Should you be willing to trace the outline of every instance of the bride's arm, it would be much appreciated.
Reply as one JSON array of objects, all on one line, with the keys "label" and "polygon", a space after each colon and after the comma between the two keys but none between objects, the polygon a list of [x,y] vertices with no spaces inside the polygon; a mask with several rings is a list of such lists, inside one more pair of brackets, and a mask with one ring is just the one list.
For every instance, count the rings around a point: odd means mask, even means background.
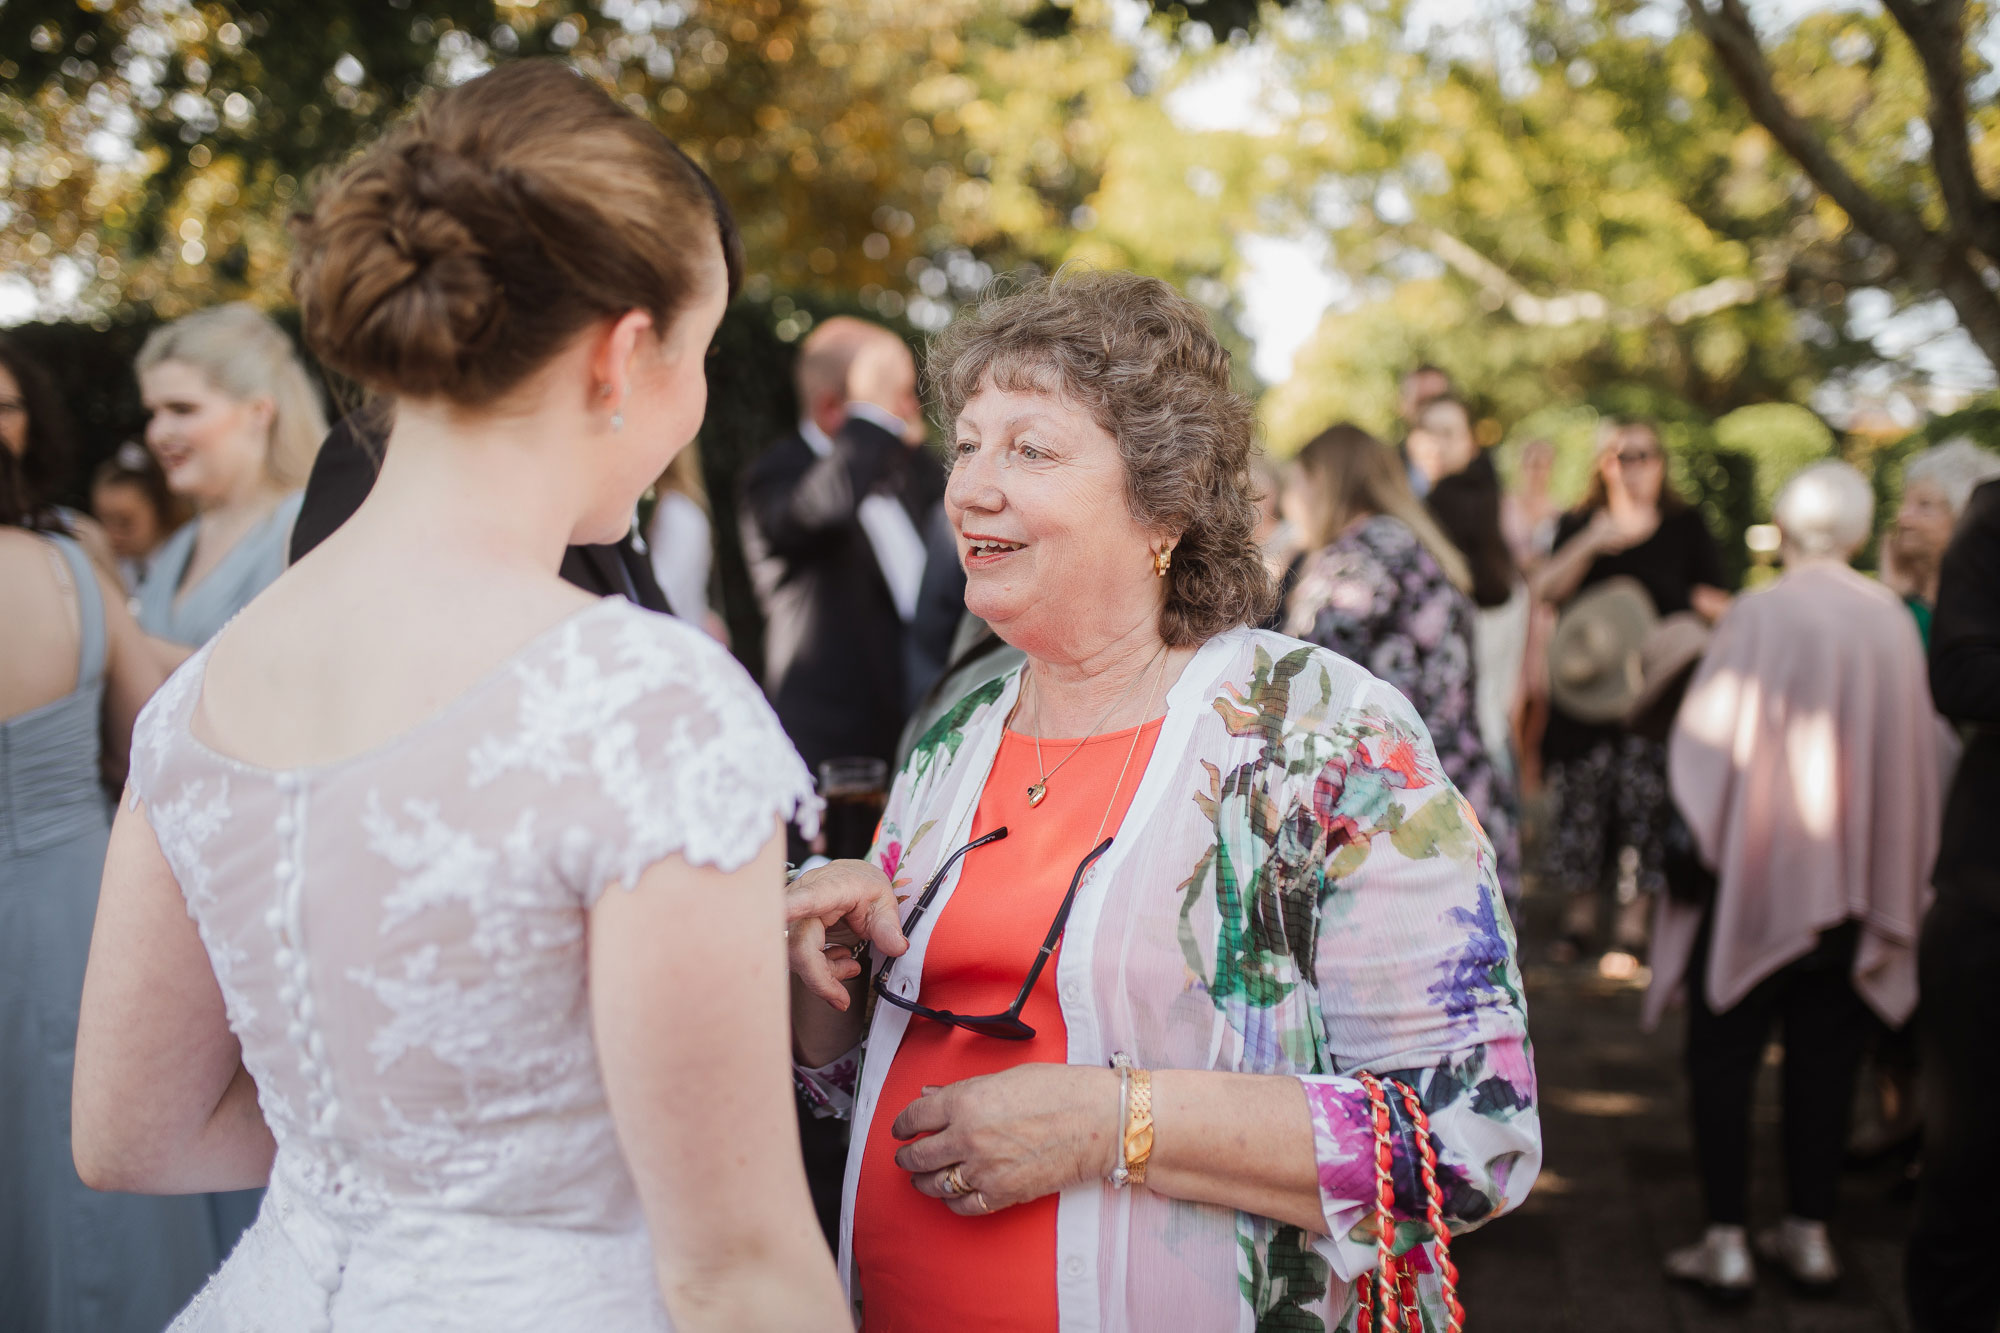
[{"label": "bride's arm", "polygon": [[589,981],[597,1053],[612,1113],[652,1231],[661,1290],[676,1327],[686,1333],[851,1329],[831,1259],[814,1218],[799,1148],[788,1056],[788,987],[784,948],[783,827],[774,823],[772,836],[754,861],[732,873],[671,857],[648,870],[635,890],[609,888],[592,908]]},{"label": "bride's arm", "polygon": [[110,839],[81,1002],[72,1103],[72,1152],[80,1178],[94,1189],[163,1194],[229,1190],[263,1185],[267,1180],[276,1145],[257,1105],[255,1084],[242,1065],[238,1041],[228,1027],[221,993],[185,902],[144,814],[126,803],[117,816]]}]

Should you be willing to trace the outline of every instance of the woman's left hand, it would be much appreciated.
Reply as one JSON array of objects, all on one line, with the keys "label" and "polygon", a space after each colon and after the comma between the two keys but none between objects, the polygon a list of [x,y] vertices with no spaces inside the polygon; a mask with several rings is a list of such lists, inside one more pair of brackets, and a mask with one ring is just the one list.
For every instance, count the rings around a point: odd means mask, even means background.
[{"label": "woman's left hand", "polygon": [[[971,1217],[1028,1202],[1088,1179],[1105,1176],[1116,1162],[1122,1125],[1119,1080],[1114,1070],[1047,1063],[1032,1063],[938,1088],[928,1088],[897,1117],[891,1132],[906,1143],[894,1158],[920,1192],[944,1200],[954,1212]],[[954,1197],[947,1183],[949,1169],[956,1165],[967,1192]]]}]

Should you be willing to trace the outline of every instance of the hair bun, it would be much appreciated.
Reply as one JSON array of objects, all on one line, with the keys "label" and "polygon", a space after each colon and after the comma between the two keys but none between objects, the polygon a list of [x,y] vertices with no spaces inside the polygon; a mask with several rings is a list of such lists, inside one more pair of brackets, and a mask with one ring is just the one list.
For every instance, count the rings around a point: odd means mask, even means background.
[{"label": "hair bun", "polygon": [[477,406],[515,388],[593,321],[638,307],[663,331],[697,289],[711,281],[705,259],[721,250],[725,269],[737,250],[733,227],[703,174],[651,126],[585,79],[553,61],[514,62],[457,87],[436,93],[328,183],[312,210],[295,220],[300,243],[292,277],[307,341],[323,362],[372,389],[411,398],[441,397]]},{"label": "hair bun", "polygon": [[497,326],[504,309],[503,289],[488,264],[488,250],[448,204],[456,186],[461,196],[481,194],[472,165],[419,139],[367,158],[310,219],[310,255],[302,260],[296,289],[303,310],[310,312],[309,336],[323,358],[354,379],[386,392],[424,397],[448,391]]}]

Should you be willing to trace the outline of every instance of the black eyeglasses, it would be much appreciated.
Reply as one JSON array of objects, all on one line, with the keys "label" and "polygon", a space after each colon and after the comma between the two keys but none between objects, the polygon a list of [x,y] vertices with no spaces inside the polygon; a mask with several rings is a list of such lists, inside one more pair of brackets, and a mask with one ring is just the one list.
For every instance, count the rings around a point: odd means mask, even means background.
[{"label": "black eyeglasses", "polygon": [[[873,980],[876,993],[884,1001],[921,1017],[1003,1040],[1024,1041],[1036,1037],[1036,1030],[1019,1017],[1062,933],[1081,882],[1089,867],[1111,847],[1113,838],[1106,838],[1085,856],[1077,868],[1048,933],[1014,1001],[1004,1013],[988,1015],[962,1015],[926,1006],[891,992],[886,985],[896,960],[890,959]],[[918,898],[901,929],[908,939],[930,904],[948,872],[967,852],[1008,836],[1004,826],[966,844],[946,858]]]}]

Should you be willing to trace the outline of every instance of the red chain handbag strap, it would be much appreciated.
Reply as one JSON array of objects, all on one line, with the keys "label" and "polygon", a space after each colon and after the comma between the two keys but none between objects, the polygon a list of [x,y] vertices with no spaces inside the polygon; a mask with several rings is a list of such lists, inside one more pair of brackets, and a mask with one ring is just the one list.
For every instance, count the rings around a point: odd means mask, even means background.
[{"label": "red chain handbag strap", "polygon": [[1437,1159],[1428,1117],[1413,1088],[1392,1080],[1388,1086],[1365,1070],[1356,1075],[1368,1097],[1375,1150],[1376,1186],[1375,1213],[1379,1270],[1363,1278],[1358,1287],[1357,1333],[1396,1332],[1400,1323],[1410,1333],[1423,1333],[1414,1273],[1407,1261],[1394,1256],[1393,1130],[1387,1088],[1394,1087],[1413,1123],[1417,1148],[1417,1170],[1425,1201],[1425,1215],[1441,1281],[1444,1312],[1443,1333],[1462,1333],[1465,1313],[1456,1293],[1458,1274],[1449,1254],[1449,1241],[1437,1172]]}]

